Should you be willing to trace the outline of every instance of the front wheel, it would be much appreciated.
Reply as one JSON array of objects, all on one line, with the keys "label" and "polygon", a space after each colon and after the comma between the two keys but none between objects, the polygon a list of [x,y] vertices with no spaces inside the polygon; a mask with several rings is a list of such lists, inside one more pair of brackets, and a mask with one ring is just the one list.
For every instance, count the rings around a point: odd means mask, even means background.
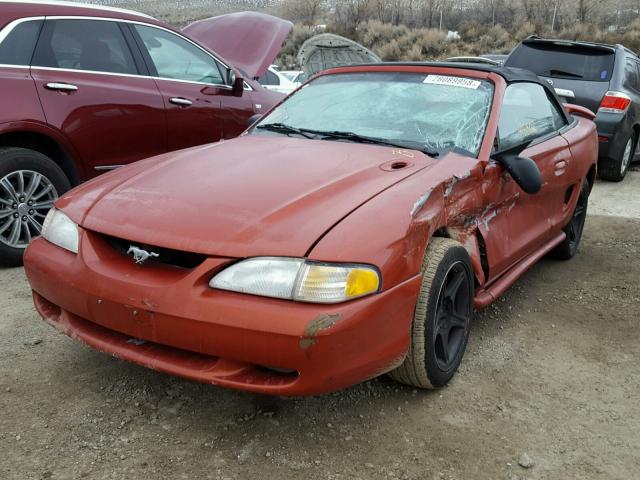
[{"label": "front wheel", "polygon": [[394,380],[420,388],[435,388],[443,386],[449,382],[460,365],[468,340],[473,312],[474,284],[473,272],[468,254],[459,242],[445,238],[433,238],[425,253],[422,267],[423,277],[412,324],[409,350],[403,364],[389,374]]},{"label": "front wheel", "polygon": [[59,166],[46,156],[36,151],[23,148],[9,147],[0,149],[0,266],[9,267],[21,266],[25,248],[35,236],[40,234],[45,216],[58,196],[70,188],[69,181]]}]

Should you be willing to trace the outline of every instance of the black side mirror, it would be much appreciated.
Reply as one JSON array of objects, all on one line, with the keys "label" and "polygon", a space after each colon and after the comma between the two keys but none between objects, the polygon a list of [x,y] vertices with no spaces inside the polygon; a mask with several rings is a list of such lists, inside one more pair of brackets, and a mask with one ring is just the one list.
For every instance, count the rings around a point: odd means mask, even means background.
[{"label": "black side mirror", "polygon": [[523,191],[529,194],[534,194],[540,191],[542,184],[542,180],[540,171],[537,165],[532,159],[519,156],[520,152],[523,150],[523,146],[517,146],[505,151],[494,154],[493,158],[499,162],[512,177],[517,184],[521,187]]},{"label": "black side mirror", "polygon": [[262,117],[263,116],[261,113],[257,113],[248,118],[247,123],[248,126],[251,126],[258,122]]},{"label": "black side mirror", "polygon": [[236,97],[241,97],[243,96],[244,88],[244,82],[243,78],[237,75],[236,75],[233,82],[232,89],[232,95]]}]

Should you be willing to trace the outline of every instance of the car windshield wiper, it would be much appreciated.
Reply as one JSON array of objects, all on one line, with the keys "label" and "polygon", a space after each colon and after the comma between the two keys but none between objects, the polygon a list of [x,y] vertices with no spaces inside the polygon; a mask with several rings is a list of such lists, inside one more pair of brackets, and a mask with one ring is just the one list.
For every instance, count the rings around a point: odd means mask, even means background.
[{"label": "car windshield wiper", "polygon": [[552,76],[562,76],[576,78],[583,78],[583,75],[582,75],[575,73],[562,70],[555,69],[551,69],[550,71],[549,69],[549,75]]},{"label": "car windshield wiper", "polygon": [[282,123],[268,123],[266,124],[261,124],[256,127],[258,129],[262,129],[288,135],[291,134],[296,134],[312,140],[314,136],[307,133],[305,129],[301,129]]},{"label": "car windshield wiper", "polygon": [[397,142],[374,137],[364,136],[353,132],[339,131],[322,131],[306,129],[301,129],[302,131],[320,136],[324,139],[339,139],[363,143],[392,146],[400,148],[406,148],[418,150],[428,155],[435,157],[439,155],[439,152],[432,148],[430,148],[414,143]]}]

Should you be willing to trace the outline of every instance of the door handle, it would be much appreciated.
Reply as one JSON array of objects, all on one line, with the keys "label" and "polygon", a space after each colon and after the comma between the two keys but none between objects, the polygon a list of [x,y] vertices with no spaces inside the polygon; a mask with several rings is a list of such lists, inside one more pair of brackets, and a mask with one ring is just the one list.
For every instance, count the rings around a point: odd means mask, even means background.
[{"label": "door handle", "polygon": [[194,103],[192,101],[182,97],[174,97],[169,99],[170,103],[181,106],[190,106]]},{"label": "door handle", "polygon": [[50,90],[54,90],[64,92],[73,92],[78,91],[78,87],[77,86],[72,84],[52,82],[53,83],[47,83],[44,87]]},{"label": "door handle", "polygon": [[555,176],[559,176],[564,174],[569,164],[570,163],[566,160],[560,160],[555,162]]}]

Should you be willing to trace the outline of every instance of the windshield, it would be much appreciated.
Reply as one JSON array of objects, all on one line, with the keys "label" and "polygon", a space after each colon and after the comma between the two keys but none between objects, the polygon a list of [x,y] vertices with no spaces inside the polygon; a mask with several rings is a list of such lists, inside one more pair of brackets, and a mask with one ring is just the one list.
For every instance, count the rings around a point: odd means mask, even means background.
[{"label": "windshield", "polygon": [[522,44],[512,52],[505,64],[507,66],[528,69],[540,76],[561,78],[575,80],[608,82],[611,77],[614,60],[613,52],[576,45],[566,45],[540,42],[533,44]]},{"label": "windshield", "polygon": [[[398,145],[430,152],[456,147],[467,151],[474,156],[478,154],[487,123],[493,94],[493,86],[491,82],[462,77],[437,75],[424,73],[374,72],[353,73],[322,76],[314,80],[287,99],[259,123],[253,134],[281,134],[344,141],[366,141]],[[334,134],[324,136],[320,133]]]}]

